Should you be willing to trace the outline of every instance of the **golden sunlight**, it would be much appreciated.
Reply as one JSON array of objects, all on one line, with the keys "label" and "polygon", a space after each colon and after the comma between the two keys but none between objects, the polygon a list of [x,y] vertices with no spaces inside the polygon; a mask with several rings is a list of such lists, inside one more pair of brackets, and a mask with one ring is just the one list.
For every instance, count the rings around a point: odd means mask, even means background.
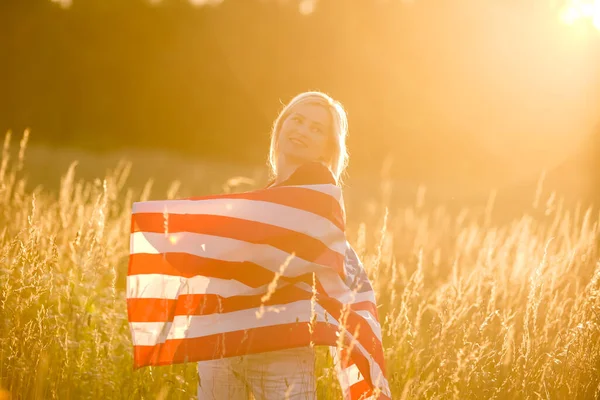
[{"label": "golden sunlight", "polygon": [[316,0],[302,0],[299,4],[299,10],[301,14],[306,15],[312,14],[315,10],[316,4]]},{"label": "golden sunlight", "polygon": [[64,9],[70,8],[72,4],[72,0],[51,0],[51,2],[56,3],[62,7]]},{"label": "golden sunlight", "polygon": [[327,400],[377,398],[382,400],[456,397],[460,399],[513,398],[600,399],[600,0],[0,0],[0,81],[3,85],[0,100],[0,400],[35,398],[157,398],[177,400],[216,398],[286,398]]},{"label": "golden sunlight", "polygon": [[223,0],[189,0],[189,3],[193,6],[208,6],[206,5],[212,6],[216,6],[222,3]]},{"label": "golden sunlight", "polygon": [[561,20],[568,25],[572,25],[580,20],[591,22],[596,29],[600,30],[600,0],[570,0],[563,8],[561,12]]}]

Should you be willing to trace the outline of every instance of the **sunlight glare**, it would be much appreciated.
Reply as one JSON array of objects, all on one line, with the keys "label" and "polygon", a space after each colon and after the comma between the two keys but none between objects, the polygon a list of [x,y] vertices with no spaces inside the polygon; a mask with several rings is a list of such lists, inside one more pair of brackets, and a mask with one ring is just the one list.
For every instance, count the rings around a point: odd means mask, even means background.
[{"label": "sunlight glare", "polygon": [[316,6],[316,0],[302,0],[299,5],[299,10],[301,14],[306,15],[312,14],[315,10]]},{"label": "sunlight glare", "polygon": [[591,21],[593,25],[596,29],[600,30],[600,0],[572,0],[563,7],[560,17],[562,22],[568,25],[573,25],[576,21],[585,20]]},{"label": "sunlight glare", "polygon": [[189,0],[189,3],[193,6],[204,6],[208,5],[212,6],[216,6],[222,3],[223,0]]},{"label": "sunlight glare", "polygon": [[580,17],[579,11],[574,8],[568,7],[562,11],[561,14],[560,19],[561,17],[562,22],[568,25],[573,25]]},{"label": "sunlight glare", "polygon": [[70,8],[72,4],[72,0],[51,0],[51,2],[56,3],[57,3],[64,9]]},{"label": "sunlight glare", "polygon": [[[595,14],[593,18],[593,24],[596,29],[600,31],[600,6],[598,6],[597,5]],[[600,5],[600,2],[599,3]]]}]

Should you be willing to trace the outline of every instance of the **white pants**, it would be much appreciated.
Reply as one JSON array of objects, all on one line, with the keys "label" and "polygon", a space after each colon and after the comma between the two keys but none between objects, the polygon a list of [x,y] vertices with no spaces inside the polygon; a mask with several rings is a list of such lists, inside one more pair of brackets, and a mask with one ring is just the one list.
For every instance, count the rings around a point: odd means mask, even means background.
[{"label": "white pants", "polygon": [[314,350],[308,347],[297,348],[207,361],[198,362],[198,371],[199,377],[198,400],[246,400],[251,392],[256,400],[316,400],[316,388],[314,372],[315,355]]}]

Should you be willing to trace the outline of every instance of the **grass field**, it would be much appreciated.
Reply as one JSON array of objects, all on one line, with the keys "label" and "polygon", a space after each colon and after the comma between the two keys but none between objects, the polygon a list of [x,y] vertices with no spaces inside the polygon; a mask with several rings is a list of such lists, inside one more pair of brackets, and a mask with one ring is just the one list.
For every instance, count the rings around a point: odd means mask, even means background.
[{"label": "grass field", "polygon": [[[526,213],[508,222],[496,225],[491,218],[492,203],[481,211],[452,212],[441,206],[422,207],[420,197],[410,206],[390,204],[384,195],[378,202],[369,205],[371,217],[360,218],[349,209],[348,236],[361,255],[378,295],[388,373],[394,399],[594,399],[600,397],[600,310],[599,213],[589,207],[568,207],[546,198],[533,199],[537,214]],[[0,169],[0,398],[64,399],[113,398],[136,399],[191,399],[196,395],[197,378],[194,364],[132,370],[132,352],[124,292],[128,253],[131,203],[148,198],[173,198],[179,195],[177,182],[158,191],[149,184],[142,189],[128,184],[129,164],[118,163],[100,179],[79,179],[76,165],[64,169],[55,189],[31,188],[23,178],[29,169],[23,140],[22,149],[10,156],[5,147]],[[338,399],[338,390],[324,352],[319,352],[319,399]],[[205,173],[206,191],[223,191],[224,177]],[[238,190],[235,179],[225,189]],[[138,175],[147,170],[132,165]]]}]

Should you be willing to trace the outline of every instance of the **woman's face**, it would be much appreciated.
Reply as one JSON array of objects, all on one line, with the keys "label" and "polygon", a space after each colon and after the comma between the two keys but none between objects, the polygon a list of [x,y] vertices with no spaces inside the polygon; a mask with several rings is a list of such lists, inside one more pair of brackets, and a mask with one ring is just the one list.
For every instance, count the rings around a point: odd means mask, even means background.
[{"label": "woman's face", "polygon": [[329,162],[331,157],[332,139],[332,118],[330,113],[325,106],[308,103],[302,103],[293,107],[287,117],[283,122],[279,134],[277,148],[278,155],[280,159],[284,158],[286,161],[298,164],[305,162],[316,161],[320,160]]}]

